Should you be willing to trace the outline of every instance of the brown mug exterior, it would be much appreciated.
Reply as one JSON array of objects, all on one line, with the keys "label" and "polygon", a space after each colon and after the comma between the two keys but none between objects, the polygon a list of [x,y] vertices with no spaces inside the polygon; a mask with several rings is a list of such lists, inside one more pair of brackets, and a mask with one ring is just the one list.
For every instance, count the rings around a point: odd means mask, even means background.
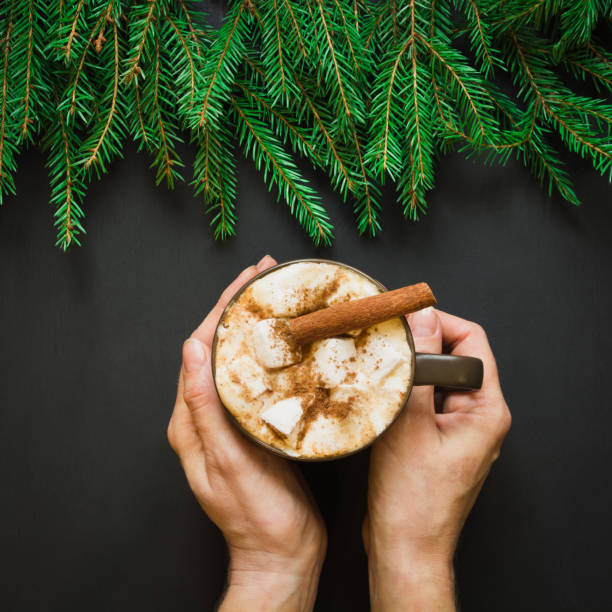
[{"label": "brown mug exterior", "polygon": [[[384,430],[365,445],[355,450],[322,457],[294,457],[273,446],[262,441],[242,426],[229,409],[224,405],[226,412],[242,433],[259,445],[284,458],[310,462],[326,461],[350,456],[370,446],[387,430],[402,412],[409,398],[413,385],[433,385],[450,390],[459,390],[468,391],[479,389],[482,383],[483,365],[481,360],[473,357],[416,353],[412,334],[406,318],[401,316],[412,357],[411,376],[401,406],[394,418]],[[212,343],[211,359],[213,379],[218,394],[216,378],[216,349],[218,341],[218,329],[226,313],[247,288],[255,281],[278,269],[298,263],[323,263],[339,266],[355,272],[370,281],[383,291],[387,290],[384,285],[358,269],[344,263],[331,260],[315,258],[307,258],[285,262],[269,268],[258,274],[241,287],[227,304],[219,320]]]}]

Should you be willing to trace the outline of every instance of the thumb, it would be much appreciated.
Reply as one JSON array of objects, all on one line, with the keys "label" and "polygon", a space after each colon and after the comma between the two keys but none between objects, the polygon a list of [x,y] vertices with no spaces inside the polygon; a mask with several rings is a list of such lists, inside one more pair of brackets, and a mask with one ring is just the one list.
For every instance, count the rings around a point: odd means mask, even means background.
[{"label": "thumb", "polygon": [[210,353],[209,347],[196,338],[190,338],[183,344],[183,398],[191,413],[196,428],[201,435],[219,425],[219,419],[224,418],[212,376]]},{"label": "thumb", "polygon": [[[408,320],[414,340],[416,351],[430,353],[440,353],[442,349],[442,328],[436,311],[432,308],[427,308],[409,315]],[[427,412],[434,413],[434,390],[433,386],[418,386],[413,388],[407,407],[409,412]]]}]

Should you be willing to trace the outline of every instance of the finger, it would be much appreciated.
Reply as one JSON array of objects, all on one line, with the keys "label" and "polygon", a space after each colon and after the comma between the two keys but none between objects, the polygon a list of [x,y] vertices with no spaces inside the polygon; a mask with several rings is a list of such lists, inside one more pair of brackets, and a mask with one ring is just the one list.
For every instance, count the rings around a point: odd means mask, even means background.
[{"label": "finger", "polygon": [[277,261],[273,257],[269,255],[265,255],[256,265],[257,271],[261,272],[275,265],[277,265]]},{"label": "finger", "polygon": [[206,344],[211,345],[217,324],[228,302],[238,290],[242,286],[257,274],[256,266],[250,266],[241,272],[239,276],[227,287],[221,295],[218,301],[196,330],[192,333],[192,337],[197,339]]},{"label": "finger", "polygon": [[271,256],[266,255],[255,265],[249,267],[242,271],[238,277],[224,290],[216,304],[196,330],[192,333],[192,337],[196,338],[206,344],[211,345],[217,324],[225,308],[231,299],[241,287],[260,272],[276,264],[276,262]]},{"label": "finger", "polygon": [[172,416],[169,423],[167,433],[168,439],[172,448],[179,457],[184,468],[192,459],[200,457],[202,453],[202,441],[197,430],[194,425],[192,416],[185,402],[180,398],[175,404]]},{"label": "finger", "polygon": [[[416,351],[428,353],[440,353],[442,348],[442,335],[441,326],[436,311],[432,308],[426,308],[412,314],[407,318],[413,335]],[[434,413],[434,386],[415,386],[412,391],[407,407],[408,411],[414,413]]]},{"label": "finger", "polygon": [[[443,341],[453,355],[467,355],[479,358],[483,361],[483,383],[481,389],[472,392],[448,394],[444,404],[444,412],[469,412],[490,415],[495,423],[499,423],[499,428],[506,431],[509,426],[510,413],[502,395],[496,363],[486,333],[480,325],[443,312],[437,311],[442,328]],[[448,421],[443,415],[439,415],[438,424]]]},{"label": "finger", "polygon": [[189,410],[195,427],[204,443],[205,438],[211,431],[222,432],[227,426],[226,417],[217,394],[212,375],[210,355],[210,347],[195,338],[190,338],[183,344],[183,399]]},{"label": "finger", "polygon": [[482,327],[478,324],[438,310],[438,314],[442,328],[443,345],[454,355],[467,355],[477,357],[483,361],[485,382],[488,378],[497,380],[498,375],[495,361],[486,333]]}]

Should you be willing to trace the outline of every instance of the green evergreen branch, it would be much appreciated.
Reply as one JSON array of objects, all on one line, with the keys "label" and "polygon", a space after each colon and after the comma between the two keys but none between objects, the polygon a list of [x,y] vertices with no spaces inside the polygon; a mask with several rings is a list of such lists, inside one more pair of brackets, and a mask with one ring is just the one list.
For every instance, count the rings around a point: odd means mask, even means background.
[{"label": "green evergreen branch", "polygon": [[11,119],[8,107],[9,103],[9,59],[14,23],[14,2],[11,3],[5,18],[6,24],[1,41],[2,51],[2,75],[0,107],[0,205],[5,193],[15,194],[13,174],[16,168],[15,154],[16,146],[11,137]]},{"label": "green evergreen branch", "polygon": [[467,17],[468,21],[468,27],[467,29],[470,45],[479,63],[483,76],[490,77],[495,68],[503,68],[503,63],[497,51],[493,45],[493,35],[491,26],[486,19],[486,15],[482,14],[475,0],[461,0],[457,3]]},{"label": "green evergreen branch", "polygon": [[302,129],[277,110],[275,109],[271,100],[266,100],[264,96],[250,89],[240,82],[235,83],[243,93],[260,107],[264,113],[268,116],[270,123],[274,126],[278,136],[282,138],[284,142],[290,142],[294,148],[294,152],[298,152],[309,159],[315,167],[323,168],[324,164],[323,160],[308,140]]},{"label": "green evergreen branch", "polygon": [[49,153],[47,163],[51,187],[51,193],[50,202],[55,208],[54,216],[55,220],[54,224],[57,230],[57,240],[56,245],[65,250],[73,243],[80,245],[79,235],[86,232],[81,222],[84,214],[80,204],[84,198],[85,188],[82,178],[82,170],[74,158],[79,146],[79,140],[72,126],[66,122],[63,112],[59,108],[59,98],[55,90],[52,95],[55,102],[55,107],[46,122],[49,128],[43,139],[42,145]]},{"label": "green evergreen branch", "polygon": [[168,16],[168,22],[179,40],[181,46],[184,51],[184,56],[187,60],[188,64],[189,92],[189,108],[193,107],[193,101],[195,90],[195,62],[191,50],[188,46],[185,38],[172,18]]},{"label": "green evergreen branch", "polygon": [[77,28],[79,21],[82,16],[83,9],[86,2],[86,0],[79,0],[75,8],[75,13],[70,25],[70,29],[68,35],[66,43],[64,47],[64,57],[67,62],[71,60],[71,56],[74,40],[77,34]]},{"label": "green evergreen branch", "polygon": [[20,128],[21,138],[25,140],[31,137],[30,125],[34,124],[31,117],[32,111],[32,86],[33,68],[32,63],[34,43],[35,20],[34,9],[34,0],[29,0],[27,7],[27,22],[26,35],[27,41],[25,47],[26,49],[24,62],[25,66],[25,82],[23,88],[23,108],[20,112],[20,116],[23,117]]},{"label": "green evergreen branch", "polygon": [[612,179],[612,144],[609,139],[603,140],[595,137],[584,128],[581,121],[571,114],[553,104],[553,100],[546,90],[555,80],[554,74],[544,72],[544,68],[540,68],[541,74],[537,74],[527,57],[524,49],[515,32],[511,30],[511,36],[521,65],[528,82],[543,110],[555,126],[561,138],[569,149],[583,157],[590,157],[594,166],[602,175],[609,174]]},{"label": "green evergreen branch", "polygon": [[340,153],[339,149],[331,135],[323,119],[322,111],[318,109],[311,97],[304,86],[299,79],[295,79],[300,90],[302,99],[306,104],[308,110],[315,124],[315,129],[324,137],[324,146],[329,152],[327,162],[327,166],[332,176],[332,180],[335,186],[339,186],[342,194],[346,198],[346,190],[355,191],[356,187],[346,163]]},{"label": "green evergreen branch", "polygon": [[[155,53],[155,59],[153,71],[154,79],[152,112],[156,126],[159,132],[159,149],[153,163],[156,168],[157,166],[156,185],[165,179],[168,187],[173,189],[175,179],[182,179],[176,167],[182,165],[174,148],[173,143],[178,139],[168,119],[164,117],[164,113],[162,107],[162,100],[164,96],[160,82],[161,73],[160,60],[160,49],[159,40],[156,40]],[[166,84],[167,95],[170,95],[169,91]]]},{"label": "green evergreen branch", "polygon": [[201,38],[209,33],[202,31],[198,33],[194,27],[192,18],[190,12],[190,10],[194,12],[197,16],[197,11],[194,9],[188,10],[183,0],[178,0],[178,3],[185,20],[190,37],[193,43],[198,60],[198,65],[201,69],[203,62],[203,51],[201,48]]},{"label": "green evergreen branch", "polygon": [[167,4],[168,0],[148,0],[136,3],[131,7],[131,15],[128,46],[130,51],[125,62],[126,68],[122,79],[128,84],[138,80],[143,74],[142,63],[144,58],[151,57],[155,43],[157,32],[156,24],[160,23],[165,17],[168,9]]},{"label": "green evergreen branch", "polygon": [[246,5],[244,0],[236,1],[230,11],[226,20],[211,48],[201,75],[202,81],[202,96],[197,99],[191,119],[191,125],[192,129],[202,128],[208,122],[217,124],[221,121],[223,105],[229,97],[238,67],[246,51],[245,43],[248,32],[248,21],[244,15]]},{"label": "green evergreen branch", "polygon": [[207,213],[214,213],[210,223],[214,228],[214,234],[215,238],[225,239],[235,234],[236,215],[234,202],[236,195],[236,172],[231,149],[231,137],[227,128],[223,127],[217,130],[207,125],[198,133],[195,139],[198,149],[194,163],[194,177],[192,183],[196,194],[202,194],[205,202],[208,206]]},{"label": "green evergreen branch", "polygon": [[[97,20],[96,20],[81,54],[78,64],[74,73],[74,78],[68,91],[70,93],[69,102],[68,114],[70,118],[76,113],[77,102],[90,101],[86,91],[80,88],[82,78],[84,81],[84,71],[87,57],[95,37],[100,34],[102,28],[105,21],[109,18],[112,7],[112,2],[109,2],[106,11],[101,11]],[[87,103],[80,110],[81,117],[83,118],[88,115],[89,109]],[[90,88],[89,82],[81,87]]]},{"label": "green evergreen branch", "polygon": [[320,49],[320,62],[319,76],[330,85],[330,80],[334,85],[330,87],[330,94],[337,87],[337,97],[335,103],[338,115],[338,130],[341,132],[347,129],[351,129],[351,124],[355,123],[360,124],[365,121],[365,111],[362,98],[357,91],[356,75],[352,68],[349,58],[339,51],[339,45],[334,44],[334,38],[332,34],[332,26],[336,32],[339,28],[337,24],[332,21],[332,16],[325,11],[322,0],[316,0],[320,24],[321,41],[317,41],[317,45]]},{"label": "green evergreen branch", "polygon": [[297,168],[282,148],[280,143],[269,129],[257,117],[250,109],[231,96],[230,100],[239,120],[239,143],[245,147],[245,155],[251,155],[258,169],[263,169],[264,180],[268,182],[270,188],[276,184],[279,196],[283,196],[291,211],[309,234],[315,243],[330,244],[333,234],[329,218],[312,189],[301,176]]},{"label": "green evergreen branch", "polygon": [[[580,203],[552,141],[556,137],[565,148],[589,160],[601,175],[612,175],[612,55],[603,34],[612,22],[612,3],[608,0],[330,0],[229,0],[229,9],[218,32],[208,26],[206,15],[188,0],[63,0],[50,4],[37,0],[0,2],[0,198],[15,192],[14,177],[21,145],[42,144],[46,151],[59,247],[78,243],[83,234],[83,199],[88,182],[108,171],[110,160],[120,156],[126,133],[150,156],[156,179],[172,188],[181,177],[180,129],[186,129],[196,150],[191,186],[203,199],[216,238],[232,237],[237,227],[235,137],[314,241],[326,245],[332,238],[332,224],[318,197],[299,171],[291,155],[301,156],[326,175],[345,201],[350,197],[358,232],[374,234],[380,230],[380,182],[393,181],[405,216],[416,221],[427,209],[427,194],[434,186],[436,162],[450,149],[502,165],[515,156],[526,166],[549,194],[555,191],[572,205]],[[515,91],[504,95],[493,81],[502,70],[508,73]],[[578,95],[571,87],[576,80],[592,82],[599,96]]]},{"label": "green evergreen branch", "polygon": [[304,60],[308,58],[305,42],[301,32],[300,26],[296,18],[296,10],[292,5],[291,0],[283,0],[283,4],[287,10],[287,15],[292,29],[295,35],[298,45],[299,53],[303,56]]},{"label": "green evergreen branch", "polygon": [[[114,19],[112,23],[113,41],[113,69],[110,100],[110,104],[105,121],[83,144],[84,154],[81,161],[86,172],[95,165],[99,166],[103,172],[112,154],[119,154],[120,137],[111,130],[114,121],[119,124],[117,113],[119,90],[119,47],[117,23]],[[108,5],[112,5],[113,0]]]}]

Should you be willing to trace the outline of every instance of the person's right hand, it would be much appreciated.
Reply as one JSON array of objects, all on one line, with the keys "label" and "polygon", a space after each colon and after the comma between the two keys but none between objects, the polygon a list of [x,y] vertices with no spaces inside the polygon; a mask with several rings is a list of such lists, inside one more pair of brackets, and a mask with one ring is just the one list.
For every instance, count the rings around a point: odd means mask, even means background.
[{"label": "person's right hand", "polygon": [[411,315],[409,319],[417,352],[440,353],[443,347],[452,354],[477,356],[484,362],[484,378],[482,388],[474,392],[453,392],[446,395],[438,413],[435,409],[433,387],[415,387],[405,409],[396,422],[374,445],[371,455],[368,502],[368,512],[363,527],[364,544],[369,558],[370,584],[373,610],[425,610],[448,611],[455,609],[452,559],[459,534],[494,460],[498,457],[501,445],[511,423],[510,413],[502,395],[495,361],[484,330],[478,325],[434,309],[427,309]]},{"label": "person's right hand", "polygon": [[176,401],[168,429],[168,440],[180,459],[190,486],[201,507],[224,534],[230,553],[229,585],[220,609],[224,612],[247,609],[251,612],[262,610],[287,612],[312,610],[316,595],[318,579],[326,549],[326,530],[313,498],[296,466],[264,449],[245,437],[232,422],[223,408],[215,388],[211,366],[211,347],[216,327],[226,305],[238,289],[257,274],[277,263],[267,255],[257,265],[247,268],[224,292],[216,305],[183,346],[183,362],[180,374]]}]

